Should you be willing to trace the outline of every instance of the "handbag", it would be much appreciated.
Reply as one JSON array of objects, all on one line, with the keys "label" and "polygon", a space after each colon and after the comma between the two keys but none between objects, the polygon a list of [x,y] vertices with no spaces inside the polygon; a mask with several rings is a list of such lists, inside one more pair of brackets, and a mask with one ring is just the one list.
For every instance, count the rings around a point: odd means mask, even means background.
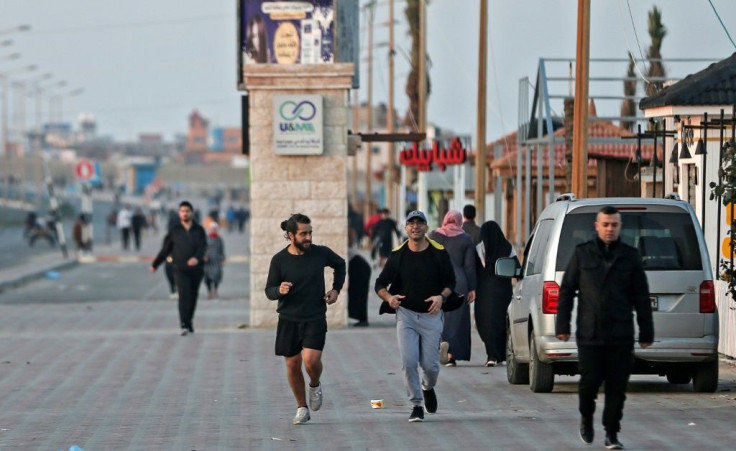
[{"label": "handbag", "polygon": [[[457,293],[453,291],[447,298],[443,304],[441,309],[445,312],[453,311],[461,307],[465,302],[465,296]],[[395,314],[396,310],[389,305],[387,301],[382,301],[379,310],[379,314]]]}]

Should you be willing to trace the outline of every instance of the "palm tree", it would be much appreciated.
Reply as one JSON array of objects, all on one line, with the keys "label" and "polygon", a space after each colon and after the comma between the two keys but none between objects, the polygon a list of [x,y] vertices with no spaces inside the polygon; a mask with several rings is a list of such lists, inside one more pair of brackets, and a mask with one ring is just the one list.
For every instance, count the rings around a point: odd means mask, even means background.
[{"label": "palm tree", "polygon": [[[651,44],[647,52],[647,57],[650,61],[648,73],[648,78],[657,77],[666,77],[666,72],[664,66],[661,61],[661,52],[662,42],[667,33],[666,27],[662,24],[662,15],[660,10],[655,5],[648,14],[648,29],[651,40]],[[648,83],[646,87],[646,95],[650,96],[658,92],[662,89],[663,83],[662,81]]]},{"label": "palm tree", "polygon": [[[411,70],[406,83],[405,92],[409,98],[410,102],[409,109],[404,120],[404,124],[411,127],[413,130],[418,131],[419,107],[419,65],[420,33],[419,0],[407,0],[404,12],[409,26],[409,33],[412,42],[411,53]],[[431,92],[430,85],[429,76],[427,73],[427,95]]]},{"label": "palm tree", "polygon": [[[626,77],[627,78],[623,83],[624,96],[631,97],[636,95],[637,87],[637,80],[635,80],[635,61],[633,55],[629,52],[629,62]],[[621,117],[632,117],[636,116],[636,103],[634,99],[626,98],[622,102],[620,114]],[[621,120],[620,125],[623,128],[632,131],[634,126],[634,121],[626,120]]]}]

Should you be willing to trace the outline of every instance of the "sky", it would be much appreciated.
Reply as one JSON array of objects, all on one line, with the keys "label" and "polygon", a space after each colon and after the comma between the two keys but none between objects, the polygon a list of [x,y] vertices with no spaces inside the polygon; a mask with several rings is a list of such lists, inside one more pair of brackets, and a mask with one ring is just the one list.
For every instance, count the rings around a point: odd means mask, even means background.
[{"label": "sky", "polygon": [[[111,1],[89,0],[0,0],[0,40],[13,39],[12,45],[0,48],[0,74],[31,64],[39,65],[37,72],[11,74],[11,80],[31,80],[40,74],[51,73],[52,78],[42,83],[49,95],[61,95],[63,120],[74,122],[80,113],[90,113],[97,119],[98,133],[119,140],[135,140],[140,133],[161,133],[167,141],[186,131],[188,115],[196,108],[216,126],[240,126],[240,94],[237,90],[236,0],[141,0]],[[489,0],[488,108],[486,137],[489,142],[515,130],[518,124],[519,80],[526,76],[534,84],[540,58],[575,58],[576,46],[577,0]],[[729,0],[591,0],[590,58],[625,58],[630,50],[637,56],[646,53],[650,41],[647,29],[647,11],[658,4],[668,31],[661,48],[664,58],[712,58],[714,62],[732,55],[736,50],[710,4],[715,8],[731,36],[736,38],[736,2]],[[431,90],[428,102],[428,121],[461,135],[475,135],[476,125],[479,0],[430,0],[427,11]],[[377,0],[374,34],[373,103],[387,102],[388,0]],[[396,69],[395,104],[401,116],[409,105],[403,88],[410,68],[406,56],[411,46],[406,31],[403,1],[395,0]],[[665,65],[670,76],[682,77],[705,68],[709,62],[671,63]],[[626,62],[591,64],[591,75],[624,76]],[[590,84],[590,95],[622,94],[621,84]],[[598,115],[618,115],[619,101],[600,101]],[[548,65],[548,75],[565,76],[570,72],[567,62]],[[361,60],[360,102],[366,101],[367,64]],[[559,83],[550,89],[552,94],[568,94],[568,83]],[[365,48],[366,28],[361,13],[361,42]],[[16,60],[3,59],[8,54],[18,52],[23,56]],[[8,31],[20,25],[30,25],[30,31]],[[561,114],[561,100],[551,108]],[[49,103],[43,103],[44,117],[48,115]],[[30,119],[33,106],[31,101],[26,108]],[[68,95],[82,88],[80,95]],[[361,8],[369,1],[360,0]],[[65,87],[56,86],[63,79]]]}]

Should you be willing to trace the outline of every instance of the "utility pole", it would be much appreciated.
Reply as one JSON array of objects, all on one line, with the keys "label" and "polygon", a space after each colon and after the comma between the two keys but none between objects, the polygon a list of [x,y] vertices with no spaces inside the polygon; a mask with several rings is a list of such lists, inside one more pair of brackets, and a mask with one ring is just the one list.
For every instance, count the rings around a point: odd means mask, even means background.
[{"label": "utility pole", "polygon": [[[395,131],[394,102],[394,0],[389,0],[388,6],[389,10],[389,35],[388,58],[388,102],[387,125],[387,132],[392,135]],[[388,142],[388,169],[386,177],[386,190],[387,206],[393,213],[394,217],[400,218],[403,212],[396,212],[395,184],[396,162],[395,142]]]},{"label": "utility pole", "polygon": [[[351,170],[352,176],[350,182],[350,197],[353,208],[358,208],[357,201],[357,176],[358,172],[357,167],[357,162],[358,156],[356,152],[351,159]],[[359,94],[358,89],[353,89],[352,114],[352,129],[353,133],[359,133]]]},{"label": "utility pole", "polygon": [[588,93],[589,59],[590,13],[590,0],[578,0],[577,42],[575,88],[574,109],[573,144],[572,169],[572,185],[573,193],[579,198],[587,198],[587,176],[588,156],[587,145],[588,123]]},{"label": "utility pole", "polygon": [[[367,105],[368,111],[367,126],[367,130],[372,133],[373,131],[373,116],[372,93],[373,71],[372,72],[373,52],[373,32],[376,2],[372,1],[367,5],[368,9],[368,61],[367,68],[368,72],[367,83]],[[364,218],[367,220],[371,215],[371,205],[372,197],[371,182],[372,172],[371,168],[372,148],[373,144],[368,141],[365,145],[366,154],[365,159],[366,166],[365,169],[365,189]]]},{"label": "utility pole", "polygon": [[419,70],[419,112],[418,125],[420,133],[426,133],[427,129],[426,107],[427,97],[426,57],[426,0],[419,0],[419,14],[420,34],[418,72]]},{"label": "utility pole", "polygon": [[487,0],[480,0],[479,52],[477,106],[477,125],[475,181],[475,205],[478,217],[481,223],[485,222],[486,167],[486,102],[487,52],[486,47],[488,30],[487,29]]}]

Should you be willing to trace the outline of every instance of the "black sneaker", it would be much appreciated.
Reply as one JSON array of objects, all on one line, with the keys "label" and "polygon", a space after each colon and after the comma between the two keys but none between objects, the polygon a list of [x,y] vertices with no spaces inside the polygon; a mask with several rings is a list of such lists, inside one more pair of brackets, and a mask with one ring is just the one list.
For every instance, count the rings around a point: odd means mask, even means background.
[{"label": "black sneaker", "polygon": [[594,433],[593,422],[592,418],[582,418],[580,425],[580,439],[587,444],[592,444],[594,437]]},{"label": "black sneaker", "polygon": [[423,392],[425,406],[425,410],[428,414],[432,414],[436,413],[438,405],[437,399],[434,388],[427,390],[422,390]]},{"label": "black sneaker", "polygon": [[619,441],[617,437],[617,433],[613,432],[607,432],[605,440],[605,449],[624,449],[623,444]]},{"label": "black sneaker", "polygon": [[409,422],[423,422],[424,420],[424,411],[422,406],[414,406],[411,414],[409,420]]}]

